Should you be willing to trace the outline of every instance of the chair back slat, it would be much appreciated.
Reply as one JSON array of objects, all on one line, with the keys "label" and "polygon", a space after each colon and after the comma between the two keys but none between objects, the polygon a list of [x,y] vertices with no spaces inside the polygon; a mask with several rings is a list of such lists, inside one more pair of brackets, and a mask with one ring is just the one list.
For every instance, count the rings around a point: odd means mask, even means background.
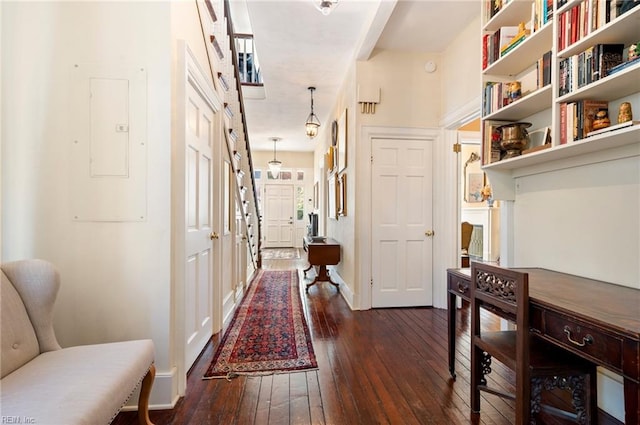
[{"label": "chair back slat", "polygon": [[529,365],[530,346],[529,323],[528,274],[483,263],[471,262],[471,281],[470,292],[472,311],[472,335],[481,337],[481,321],[480,308],[484,308],[506,319],[511,320],[515,319],[517,329],[516,336],[515,358],[513,360],[516,366],[516,402],[517,422],[527,421],[529,417],[529,409],[522,404],[522,400],[530,400],[530,387],[528,383],[530,379],[529,368],[525,365]]}]

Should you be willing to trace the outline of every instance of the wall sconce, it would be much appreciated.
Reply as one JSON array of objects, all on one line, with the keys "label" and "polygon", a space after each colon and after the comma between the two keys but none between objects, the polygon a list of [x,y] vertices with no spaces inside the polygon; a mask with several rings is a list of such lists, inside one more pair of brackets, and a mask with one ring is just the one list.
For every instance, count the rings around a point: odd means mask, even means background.
[{"label": "wall sconce", "polygon": [[357,92],[357,101],[361,107],[361,113],[366,114],[375,114],[376,104],[380,103],[380,91],[381,91],[379,87],[365,87],[358,85]]},{"label": "wall sconce", "polygon": [[311,93],[311,112],[306,121],[305,126],[307,136],[312,139],[317,136],[320,123],[317,117],[314,113],[313,92],[315,89],[315,87],[308,87]]}]

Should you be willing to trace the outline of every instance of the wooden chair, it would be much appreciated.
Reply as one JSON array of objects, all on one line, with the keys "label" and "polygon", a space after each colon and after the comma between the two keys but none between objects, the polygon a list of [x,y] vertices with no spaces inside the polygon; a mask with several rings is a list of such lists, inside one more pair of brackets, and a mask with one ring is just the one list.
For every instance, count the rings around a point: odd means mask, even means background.
[{"label": "wooden chair", "polygon": [[473,225],[467,221],[461,223],[461,246],[462,254],[467,255],[471,239],[473,229]]},{"label": "wooden chair", "polygon": [[[471,416],[480,413],[480,391],[484,391],[515,400],[516,425],[535,424],[539,412],[544,411],[554,415],[570,419],[579,424],[596,424],[597,417],[596,366],[531,334],[529,328],[528,274],[481,263],[471,262],[472,283],[470,288],[471,306],[472,345],[471,364]],[[515,395],[489,386],[485,375],[490,373],[492,357],[515,372]],[[575,412],[570,412],[542,403],[542,391],[557,389],[570,390]],[[492,332],[481,332],[482,309],[489,310],[515,323],[518,329]]]}]

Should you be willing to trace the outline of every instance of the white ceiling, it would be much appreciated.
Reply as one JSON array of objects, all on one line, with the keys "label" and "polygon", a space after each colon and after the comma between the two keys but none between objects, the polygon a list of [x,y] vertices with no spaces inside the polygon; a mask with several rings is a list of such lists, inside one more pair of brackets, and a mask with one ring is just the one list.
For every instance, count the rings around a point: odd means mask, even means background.
[{"label": "white ceiling", "polygon": [[266,99],[251,99],[245,92],[244,103],[251,149],[256,151],[273,149],[272,137],[283,138],[278,144],[278,151],[313,151],[318,140],[309,140],[304,133],[304,123],[310,111],[310,99],[309,86],[315,86],[314,109],[321,122],[321,130],[329,128],[329,113],[335,102],[349,66],[354,60],[365,60],[374,48],[435,53],[442,52],[449,42],[479,14],[481,9],[480,0],[340,0],[330,15],[324,16],[315,7],[316,0],[230,0],[235,33],[253,33],[266,93]]}]

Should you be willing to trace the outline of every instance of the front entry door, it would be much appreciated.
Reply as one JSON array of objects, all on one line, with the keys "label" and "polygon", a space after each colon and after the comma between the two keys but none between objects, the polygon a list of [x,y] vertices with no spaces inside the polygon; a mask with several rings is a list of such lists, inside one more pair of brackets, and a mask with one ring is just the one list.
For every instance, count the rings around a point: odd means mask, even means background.
[{"label": "front entry door", "polygon": [[213,198],[212,194],[213,180],[213,147],[217,128],[213,109],[197,89],[193,87],[190,80],[187,84],[185,110],[186,119],[185,150],[185,200],[186,206],[185,253],[185,365],[187,369],[192,365],[205,345],[213,334],[213,284],[214,280],[213,259]]},{"label": "front entry door", "polygon": [[372,146],[372,252],[372,307],[385,307],[426,306],[432,303],[432,142],[427,140],[389,139],[372,139]]},{"label": "front entry door", "polygon": [[290,247],[294,247],[293,236],[294,221],[293,218],[294,208],[293,185],[265,185],[265,196],[266,200],[265,207],[266,237],[265,244],[265,248]]}]

